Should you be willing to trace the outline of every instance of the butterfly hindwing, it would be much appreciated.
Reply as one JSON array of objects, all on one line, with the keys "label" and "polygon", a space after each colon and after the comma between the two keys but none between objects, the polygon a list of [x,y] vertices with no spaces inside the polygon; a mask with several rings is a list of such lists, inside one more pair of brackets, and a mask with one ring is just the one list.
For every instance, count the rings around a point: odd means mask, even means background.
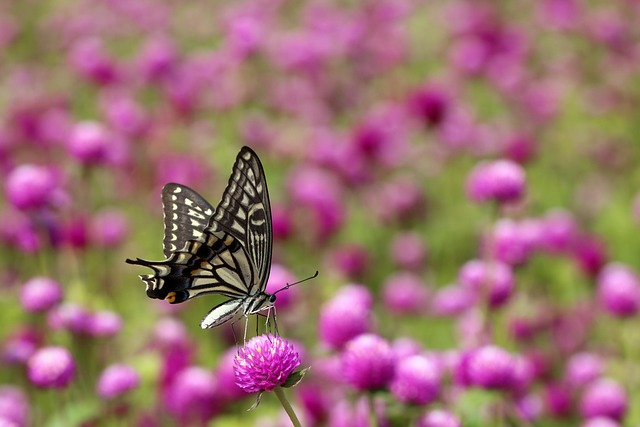
[{"label": "butterfly hindwing", "polygon": [[197,239],[202,236],[202,232],[209,222],[214,212],[214,208],[201,196],[197,192],[186,186],[174,183],[167,183],[162,190],[162,199],[164,219],[164,229],[163,250],[165,257],[169,258],[173,252],[183,250],[187,241]]}]

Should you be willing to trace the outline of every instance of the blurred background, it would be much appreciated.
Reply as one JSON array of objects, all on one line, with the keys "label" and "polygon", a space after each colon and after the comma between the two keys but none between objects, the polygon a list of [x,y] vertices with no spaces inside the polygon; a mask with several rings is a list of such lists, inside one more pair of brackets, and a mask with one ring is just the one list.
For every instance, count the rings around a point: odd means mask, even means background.
[{"label": "blurred background", "polygon": [[[198,322],[221,298],[209,295],[176,306],[148,299],[137,275],[148,271],[124,264],[126,258],[162,259],[161,187],[169,181],[188,185],[217,206],[239,149],[245,144],[256,150],[265,167],[273,210],[274,252],[268,291],[321,271],[318,278],[278,295],[279,332],[298,347],[304,367],[313,367],[300,386],[286,390],[305,426],[628,426],[640,424],[640,335],[638,331],[640,244],[640,119],[640,1],[541,0],[536,2],[379,0],[261,0],[222,2],[158,0],[95,0],[0,3],[0,290],[0,426],[290,426],[272,395],[254,411],[246,411],[255,400],[233,384],[234,331],[227,327],[202,331]],[[359,344],[352,341],[364,333],[373,334],[380,344],[352,366]]]}]

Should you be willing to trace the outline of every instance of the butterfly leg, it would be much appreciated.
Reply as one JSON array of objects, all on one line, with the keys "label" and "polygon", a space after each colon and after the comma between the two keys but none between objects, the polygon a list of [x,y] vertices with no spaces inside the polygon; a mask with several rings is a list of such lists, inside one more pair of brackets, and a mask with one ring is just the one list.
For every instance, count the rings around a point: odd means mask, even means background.
[{"label": "butterfly leg", "polygon": [[247,333],[249,320],[249,316],[246,314],[244,315],[245,319],[244,337],[244,343],[246,343]]}]

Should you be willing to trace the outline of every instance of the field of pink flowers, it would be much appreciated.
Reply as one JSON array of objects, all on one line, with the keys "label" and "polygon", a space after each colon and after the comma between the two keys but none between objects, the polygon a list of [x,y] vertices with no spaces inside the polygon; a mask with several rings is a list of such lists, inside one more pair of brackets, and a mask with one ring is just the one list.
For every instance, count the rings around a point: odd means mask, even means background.
[{"label": "field of pink flowers", "polygon": [[[167,181],[188,185],[217,206],[240,147],[251,146],[263,161],[271,197],[274,239],[273,264],[267,290],[271,292],[319,271],[319,277],[277,295],[279,336],[261,343],[280,346],[272,369],[311,368],[301,382],[285,392],[303,426],[415,426],[419,427],[494,426],[635,426],[640,424],[640,208],[640,1],[539,0],[535,2],[380,0],[247,0],[223,2],[160,0],[81,0],[42,2],[5,1],[0,4],[0,357],[0,426],[291,426],[275,395],[265,392],[259,407],[249,411],[257,396],[236,386],[243,323],[201,331],[199,321],[222,297],[208,295],[175,305],[149,299],[137,275],[149,272],[124,263],[125,258],[162,259],[163,224],[160,191]],[[256,334],[256,319],[250,319],[248,338]],[[248,344],[242,355],[260,354]]]}]

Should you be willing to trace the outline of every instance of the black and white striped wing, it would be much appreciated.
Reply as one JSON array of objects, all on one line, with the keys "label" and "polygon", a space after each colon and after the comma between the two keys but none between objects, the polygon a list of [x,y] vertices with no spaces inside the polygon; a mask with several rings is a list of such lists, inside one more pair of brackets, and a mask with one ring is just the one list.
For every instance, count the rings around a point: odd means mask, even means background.
[{"label": "black and white striped wing", "polygon": [[248,284],[247,294],[251,295],[264,290],[269,276],[272,252],[272,222],[269,198],[266,180],[262,164],[254,151],[247,147],[243,147],[238,155],[234,164],[232,173],[222,199],[209,223],[210,227],[214,232],[223,232],[231,236],[242,245],[257,272],[257,280],[251,280]]},{"label": "black and white striped wing", "polygon": [[215,209],[201,196],[197,192],[186,186],[174,183],[167,183],[162,190],[162,199],[164,219],[164,229],[163,250],[165,257],[169,258],[172,253],[184,249],[186,244],[190,240],[194,240],[200,238],[204,229],[210,221]]}]

